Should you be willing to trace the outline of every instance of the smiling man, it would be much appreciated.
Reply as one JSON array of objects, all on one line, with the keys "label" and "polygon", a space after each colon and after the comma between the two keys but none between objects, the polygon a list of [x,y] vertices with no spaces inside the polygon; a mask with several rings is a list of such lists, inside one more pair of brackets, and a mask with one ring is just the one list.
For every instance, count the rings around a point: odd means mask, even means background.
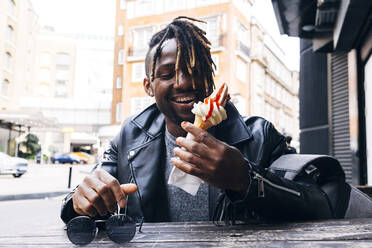
[{"label": "smiling man", "polygon": [[[192,23],[195,19],[179,17],[152,37],[146,57],[146,77],[143,83],[146,93],[155,99],[155,103],[136,116],[127,119],[104,156],[103,163],[64,199],[61,216],[65,223],[77,215],[86,215],[96,218],[105,218],[116,210],[117,203],[122,207],[127,206],[127,213],[138,221],[142,219],[147,222],[178,221],[232,220],[239,219],[245,221],[253,219],[268,220],[333,218],[335,215],[327,197],[314,181],[305,177],[299,181],[289,180],[267,169],[279,157],[287,152],[285,138],[275,130],[272,124],[259,117],[242,118],[231,102],[226,103],[227,119],[207,132],[197,128],[191,124],[195,118],[191,111],[193,104],[211,94],[214,87],[213,76],[213,64],[210,52],[210,43],[202,30]],[[173,166],[200,178],[204,181],[197,194],[193,196],[174,186],[166,183]],[[184,139],[188,132],[196,136],[196,140]]]}]

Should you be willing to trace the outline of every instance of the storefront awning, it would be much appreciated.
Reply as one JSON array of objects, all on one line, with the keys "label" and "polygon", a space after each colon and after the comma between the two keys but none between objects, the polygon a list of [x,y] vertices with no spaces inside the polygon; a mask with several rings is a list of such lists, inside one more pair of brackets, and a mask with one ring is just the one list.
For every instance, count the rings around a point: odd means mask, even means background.
[{"label": "storefront awning", "polygon": [[33,112],[11,111],[0,111],[0,128],[10,129],[18,132],[20,128],[35,128],[33,127],[42,128],[53,128],[58,127],[57,119],[53,118],[45,117],[42,113],[38,112]]}]

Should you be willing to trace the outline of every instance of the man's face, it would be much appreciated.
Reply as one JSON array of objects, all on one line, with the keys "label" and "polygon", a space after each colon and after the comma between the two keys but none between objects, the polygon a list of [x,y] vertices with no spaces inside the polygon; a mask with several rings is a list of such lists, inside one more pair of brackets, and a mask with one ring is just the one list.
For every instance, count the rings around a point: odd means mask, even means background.
[{"label": "man's face", "polygon": [[176,82],[176,73],[175,69],[177,50],[177,41],[174,39],[169,39],[163,43],[161,55],[160,59],[156,63],[154,74],[154,80],[151,84],[152,89],[155,97],[156,103],[159,109],[165,116],[167,120],[179,124],[183,121],[188,121],[193,122],[194,118],[194,115],[191,111],[193,104],[204,99],[205,97],[205,90],[200,75],[193,75],[196,88],[195,90],[193,89],[191,76],[186,72],[187,70],[182,57],[181,58],[178,73],[178,85]]}]

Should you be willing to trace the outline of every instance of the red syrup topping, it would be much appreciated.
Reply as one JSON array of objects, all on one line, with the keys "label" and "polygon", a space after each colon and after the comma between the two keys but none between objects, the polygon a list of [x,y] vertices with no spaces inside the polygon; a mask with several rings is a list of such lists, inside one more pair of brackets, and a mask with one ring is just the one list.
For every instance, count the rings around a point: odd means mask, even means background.
[{"label": "red syrup topping", "polygon": [[220,105],[219,101],[221,97],[221,95],[225,86],[223,87],[221,87],[216,96],[215,99],[208,97],[205,99],[204,100],[204,104],[208,104],[210,101],[210,106],[208,114],[206,116],[206,120],[204,121],[207,121],[212,115],[214,107],[214,104],[215,102],[219,110],[220,106]]}]

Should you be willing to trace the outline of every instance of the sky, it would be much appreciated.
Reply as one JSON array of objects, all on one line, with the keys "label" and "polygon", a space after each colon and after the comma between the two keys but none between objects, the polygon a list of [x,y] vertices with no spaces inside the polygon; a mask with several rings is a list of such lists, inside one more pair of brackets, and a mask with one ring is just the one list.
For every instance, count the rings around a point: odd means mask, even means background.
[{"label": "sky", "polygon": [[[115,10],[116,0],[31,0],[35,11],[39,17],[39,21],[42,26],[51,26],[55,28],[56,32],[65,33],[79,33],[114,36],[115,22]],[[280,46],[285,53],[286,63],[291,70],[299,70],[299,40],[296,38],[290,38],[285,35],[280,35],[276,21],[272,5],[270,0],[255,0],[255,4],[253,7],[252,12],[254,15]]]}]

